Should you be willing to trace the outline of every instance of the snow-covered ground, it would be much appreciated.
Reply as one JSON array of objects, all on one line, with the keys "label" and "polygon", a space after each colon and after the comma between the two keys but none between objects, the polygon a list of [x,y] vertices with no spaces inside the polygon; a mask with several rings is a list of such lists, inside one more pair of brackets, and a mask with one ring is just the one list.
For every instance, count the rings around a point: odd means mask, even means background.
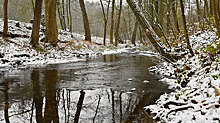
[{"label": "snow-covered ground", "polygon": [[195,52],[195,56],[191,57],[184,57],[176,62],[174,63],[167,63],[165,62],[157,66],[151,67],[149,70],[154,73],[166,76],[160,81],[162,81],[169,84],[171,89],[175,90],[168,94],[161,95],[154,105],[146,106],[145,108],[148,113],[156,120],[160,122],[167,122],[180,123],[178,122],[188,123],[192,122],[197,123],[220,123],[220,92],[220,58],[219,51],[212,55],[210,50],[206,47],[210,47],[219,50],[219,44],[220,40],[214,32],[206,31],[204,32],[200,32],[190,37],[190,41],[192,45]]},{"label": "snow-covered ground", "polygon": [[[59,30],[59,36],[58,47],[53,47],[48,43],[44,43],[40,41],[40,47],[37,50],[32,48],[29,43],[32,29],[32,24],[28,23],[18,22],[20,21],[9,20],[9,34],[14,34],[6,40],[0,37],[0,69],[23,68],[35,67],[44,66],[48,64],[53,64],[64,63],[75,62],[85,60],[91,57],[104,54],[111,54],[125,52],[136,52],[139,46],[135,47],[128,43],[126,44],[119,44],[119,47],[117,48],[107,43],[107,46],[102,46],[103,38],[96,37],[92,37],[92,43],[83,40],[84,36],[80,34],[72,33]],[[0,19],[0,31],[3,32],[3,21],[4,20]],[[44,37],[44,33],[40,32],[40,40]],[[109,42],[108,38],[106,42]],[[43,29],[41,26],[41,30]],[[147,52],[142,52],[145,53]]]},{"label": "snow-covered ground", "polygon": [[[213,31],[206,31],[202,32],[198,32],[194,35],[190,36],[190,41],[193,47],[195,54],[192,58],[186,51],[180,51],[177,49],[171,50],[178,52],[179,56],[186,56],[173,63],[169,63],[165,62],[149,68],[149,71],[155,74],[159,74],[164,76],[164,78],[160,80],[170,85],[170,89],[174,89],[172,93],[161,95],[154,105],[146,106],[145,109],[154,119],[160,122],[183,122],[187,123],[192,122],[215,122],[219,123],[220,109],[219,110],[220,102],[220,97],[219,93],[220,85],[220,74],[219,69],[220,63],[219,52],[216,52],[215,55],[210,55],[207,47],[210,47],[214,49],[220,49],[220,45],[219,45],[220,40]],[[0,36],[0,71],[10,69],[25,68],[44,66],[48,64],[53,64],[74,62],[84,60],[99,55],[121,53],[136,53],[150,56],[154,55],[158,56],[159,55],[148,51],[140,51],[141,44],[134,48],[131,44],[120,44],[118,48],[116,48],[112,45],[102,46],[102,38],[93,37],[92,39],[93,43],[88,42],[83,40],[85,36],[78,34],[66,32],[59,30],[59,38],[58,47],[53,47],[49,44],[40,42],[40,49],[32,49],[29,43],[30,39],[32,24],[9,20],[9,33],[22,35],[22,37],[9,38],[7,41]],[[0,18],[0,31],[3,31],[3,22]],[[40,32],[40,39],[42,39],[44,35]]]}]

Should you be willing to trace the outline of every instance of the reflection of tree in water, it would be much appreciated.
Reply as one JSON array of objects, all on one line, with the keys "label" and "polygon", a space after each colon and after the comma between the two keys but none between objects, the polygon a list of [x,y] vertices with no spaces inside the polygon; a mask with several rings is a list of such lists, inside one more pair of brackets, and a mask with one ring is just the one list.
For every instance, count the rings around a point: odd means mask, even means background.
[{"label": "reflection of tree in water", "polygon": [[39,123],[49,123],[54,122],[52,123],[57,123],[59,122],[58,113],[58,103],[56,95],[57,91],[56,85],[57,83],[57,74],[58,74],[57,70],[45,70],[44,73],[44,77],[43,81],[45,85],[45,103],[44,116],[42,116],[43,114],[43,102],[42,91],[40,86],[39,77],[39,70],[33,70],[31,75],[31,79],[33,83],[33,92],[34,92],[33,96],[33,100],[35,104],[36,112],[36,122]]},{"label": "reflection of tree in water", "polygon": [[42,112],[43,100],[42,93],[40,88],[39,75],[39,70],[33,70],[31,74],[31,79],[33,83],[33,100],[35,104],[36,112],[36,121],[37,123],[41,123],[42,121]]},{"label": "reflection of tree in water", "polygon": [[[66,89],[57,89],[57,84],[58,74],[57,70],[47,70],[43,71],[44,77],[42,80],[44,83],[40,82],[40,70],[33,70],[31,74],[31,80],[33,84],[33,102],[29,101],[24,101],[25,105],[22,107],[15,107],[23,110],[25,106],[28,106],[24,109],[30,109],[22,113],[24,114],[17,114],[17,119],[19,115],[19,121],[29,122],[27,121],[41,123],[53,122],[55,123],[60,121],[66,123],[75,121],[76,122],[122,122],[126,121],[129,115],[136,111],[137,106],[138,102],[137,96],[138,97],[135,93],[126,93],[118,90],[110,89],[106,89],[86,90],[80,92],[76,90]],[[7,84],[5,84],[6,91],[7,89]],[[5,92],[6,98],[7,101],[7,94]],[[43,93],[46,93],[44,98]],[[42,89],[43,86],[46,89]],[[28,118],[24,117],[28,115]],[[31,120],[33,116],[33,121]],[[11,117],[11,114],[8,116]],[[45,90],[45,92],[42,91]],[[6,114],[7,117],[7,111]]]},{"label": "reflection of tree in water", "polygon": [[9,118],[8,110],[9,106],[8,93],[9,87],[8,86],[9,82],[7,78],[4,83],[4,102],[5,100],[4,113],[5,121],[6,123],[10,123]]},{"label": "reflection of tree in water", "polygon": [[56,99],[56,94],[57,90],[56,85],[58,77],[57,74],[58,74],[57,70],[46,70],[44,73],[45,92],[45,96],[46,100],[44,116],[44,121],[45,123],[49,123],[53,121],[53,123],[57,123],[59,122],[58,113],[58,103]]}]

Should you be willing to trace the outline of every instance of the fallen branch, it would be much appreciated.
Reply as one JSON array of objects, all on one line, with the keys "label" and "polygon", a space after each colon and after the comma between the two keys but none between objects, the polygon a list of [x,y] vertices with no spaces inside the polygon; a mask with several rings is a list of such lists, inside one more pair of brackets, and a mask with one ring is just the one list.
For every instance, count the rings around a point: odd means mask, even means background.
[{"label": "fallen branch", "polygon": [[164,108],[168,108],[169,110],[169,105],[173,105],[178,106],[187,105],[187,103],[180,103],[171,101],[169,102],[168,102],[164,104]]},{"label": "fallen branch", "polygon": [[188,107],[177,108],[179,109],[174,109],[169,112],[168,113],[166,116],[167,119],[168,117],[168,115],[173,112],[175,112],[175,113],[179,111],[188,110],[189,108],[193,108],[194,110],[194,107],[192,106],[186,106]]}]

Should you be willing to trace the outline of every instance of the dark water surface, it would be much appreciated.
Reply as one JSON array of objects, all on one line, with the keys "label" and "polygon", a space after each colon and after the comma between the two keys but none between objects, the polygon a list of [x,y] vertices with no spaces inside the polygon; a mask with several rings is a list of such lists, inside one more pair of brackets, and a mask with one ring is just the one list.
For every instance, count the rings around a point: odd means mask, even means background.
[{"label": "dark water surface", "polygon": [[[167,91],[167,85],[158,81],[158,76],[150,74],[147,68],[154,65],[150,57],[144,56],[130,56],[106,55],[91,59],[84,62],[78,62],[69,64],[49,65],[47,67],[28,70],[22,70],[10,71],[0,77],[0,122],[5,122],[9,121],[13,123],[23,123],[36,122],[40,123],[44,122],[47,123],[52,121],[55,123],[59,122],[62,123],[71,123],[75,122],[88,123],[111,123],[136,122],[149,123],[153,121],[146,116],[143,110],[144,106],[154,103],[158,99],[160,95]],[[150,81],[145,84],[144,80]]]}]

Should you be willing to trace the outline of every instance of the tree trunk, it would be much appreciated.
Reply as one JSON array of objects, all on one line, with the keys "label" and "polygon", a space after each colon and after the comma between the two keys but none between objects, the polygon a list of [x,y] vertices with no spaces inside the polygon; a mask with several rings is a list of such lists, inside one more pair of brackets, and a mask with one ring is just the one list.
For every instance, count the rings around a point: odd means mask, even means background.
[{"label": "tree trunk", "polygon": [[146,32],[148,38],[157,51],[163,56],[168,59],[172,61],[173,61],[173,59],[172,55],[168,54],[169,53],[164,52],[163,48],[156,42],[161,40],[160,39],[152,28],[152,27],[148,21],[143,14],[138,6],[137,2],[134,0],[127,0],[128,5],[129,5],[133,12],[136,17],[136,18],[143,29],[147,31]]},{"label": "tree trunk", "polygon": [[66,26],[65,13],[65,4],[64,0],[62,0],[62,17],[64,30],[66,31],[67,26],[66,28]]},{"label": "tree trunk", "polygon": [[8,4],[8,0],[4,0],[4,4],[3,8],[4,12],[4,23],[3,36],[7,36],[8,30],[8,15],[7,10]]},{"label": "tree trunk", "polygon": [[112,7],[111,18],[111,22],[110,35],[110,44],[113,44],[113,36],[114,22],[114,12],[115,0],[112,0]]},{"label": "tree trunk", "polygon": [[35,8],[34,5],[35,7],[34,2],[34,0],[31,0],[32,8],[34,13]]},{"label": "tree trunk", "polygon": [[199,23],[201,20],[200,14],[201,16],[200,9],[199,0],[196,0],[197,12],[198,16],[197,14],[198,18]]},{"label": "tree trunk", "polygon": [[179,27],[179,25],[177,17],[177,9],[175,8],[175,4],[176,6],[175,0],[171,0],[172,10],[173,17],[176,30],[178,31],[178,34],[180,32]]},{"label": "tree trunk", "polygon": [[80,5],[82,13],[84,25],[85,35],[85,40],[92,42],[91,41],[91,37],[89,23],[88,17],[86,12],[85,3],[84,5],[84,0],[79,0]]},{"label": "tree trunk", "polygon": [[66,7],[66,13],[67,23],[67,27],[68,31],[70,30],[68,29],[70,24],[69,11],[68,7],[69,9],[68,4],[69,6],[68,1],[69,0],[66,0],[66,5],[65,3]]},{"label": "tree trunk", "polygon": [[110,0],[108,1],[107,10],[107,16],[105,13],[104,7],[102,1],[103,0],[100,0],[101,5],[104,19],[104,32],[103,45],[106,45],[106,36],[107,30],[108,16],[109,10]]},{"label": "tree trunk", "polygon": [[162,28],[164,29],[163,26],[164,28],[163,23],[164,13],[164,9],[165,7],[163,5],[163,0],[159,0],[160,4],[158,16],[158,21]]},{"label": "tree trunk", "polygon": [[49,42],[53,45],[51,46],[57,46],[58,35],[58,31],[56,17],[56,0],[45,0],[45,15],[46,29],[45,36],[46,34],[45,42]]},{"label": "tree trunk", "polygon": [[60,0],[57,0],[57,9],[58,15],[60,22],[61,29],[64,30],[63,21],[62,10],[60,8]]},{"label": "tree trunk", "polygon": [[183,2],[184,1],[180,0],[181,11],[182,15],[182,19],[184,28],[184,32],[187,45],[187,47],[189,50],[192,56],[194,55],[194,54],[191,47],[189,40],[187,27],[186,24],[186,20],[184,12],[184,7]]},{"label": "tree trunk", "polygon": [[31,42],[30,42],[34,48],[35,47],[40,43],[38,43],[39,41],[39,32],[40,26],[41,12],[42,4],[43,0],[35,0],[35,4],[34,17],[33,28],[31,38]]},{"label": "tree trunk", "polygon": [[215,26],[217,29],[217,34],[220,38],[220,27],[219,22],[220,24],[219,20],[220,22],[217,9],[218,0],[212,0],[213,6],[212,4],[213,9],[212,7],[213,11],[213,13],[215,21]]},{"label": "tree trunk", "polygon": [[115,35],[115,46],[117,47],[118,44],[119,34],[120,21],[121,17],[122,5],[122,0],[120,0],[120,7],[118,15],[117,25]]},{"label": "tree trunk", "polygon": [[210,11],[210,15],[213,16],[213,12],[212,7],[213,9],[212,4],[212,0],[209,0],[210,6],[209,5]]},{"label": "tree trunk", "polygon": [[72,17],[70,4],[70,0],[69,0],[68,4],[69,10],[69,16],[70,22],[69,27],[69,31],[72,32]]},{"label": "tree trunk", "polygon": [[133,30],[131,41],[134,46],[136,46],[135,40],[136,40],[137,29],[138,25],[138,21],[136,21],[135,24],[135,26]]},{"label": "tree trunk", "polygon": [[[209,16],[208,5],[208,1],[206,0],[204,0],[204,17],[206,18],[207,17],[211,17]],[[206,15],[207,15],[207,16],[206,17]]]}]

